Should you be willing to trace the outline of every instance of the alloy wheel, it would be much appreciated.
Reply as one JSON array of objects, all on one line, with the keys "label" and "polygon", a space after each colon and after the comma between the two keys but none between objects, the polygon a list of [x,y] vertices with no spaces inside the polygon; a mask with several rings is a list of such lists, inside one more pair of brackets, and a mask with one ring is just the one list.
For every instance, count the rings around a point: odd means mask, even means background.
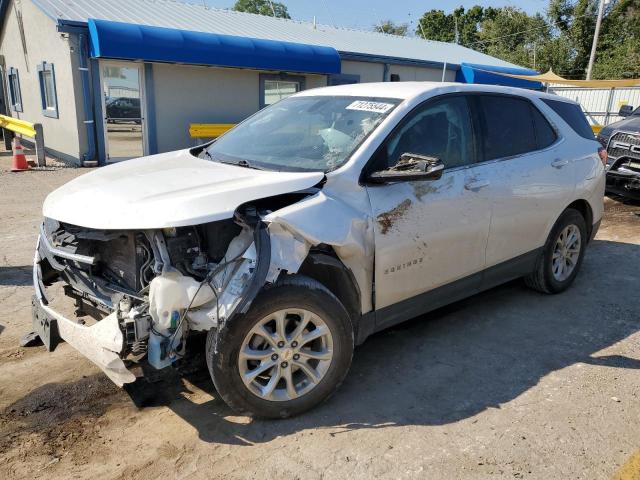
[{"label": "alloy wheel", "polygon": [[275,312],[261,319],[244,338],[238,357],[238,366],[241,379],[247,388],[255,395],[265,400],[274,401],[289,401],[305,395],[319,384],[327,372],[333,358],[333,339],[327,324],[317,315],[305,309],[284,309]]},{"label": "alloy wheel", "polygon": [[552,257],[552,272],[555,279],[561,282],[565,281],[572,273],[575,269],[580,256],[581,242],[581,234],[579,228],[572,224],[565,227],[560,233],[556,240]]}]

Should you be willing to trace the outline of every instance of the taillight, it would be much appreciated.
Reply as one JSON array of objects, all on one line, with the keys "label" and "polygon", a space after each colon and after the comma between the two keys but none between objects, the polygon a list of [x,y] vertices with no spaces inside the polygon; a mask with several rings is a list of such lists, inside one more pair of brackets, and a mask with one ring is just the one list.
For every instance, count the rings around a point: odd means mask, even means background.
[{"label": "taillight", "polygon": [[598,150],[598,154],[603,165],[604,166],[606,167],[608,159],[608,155],[607,150],[603,147],[599,147]]}]

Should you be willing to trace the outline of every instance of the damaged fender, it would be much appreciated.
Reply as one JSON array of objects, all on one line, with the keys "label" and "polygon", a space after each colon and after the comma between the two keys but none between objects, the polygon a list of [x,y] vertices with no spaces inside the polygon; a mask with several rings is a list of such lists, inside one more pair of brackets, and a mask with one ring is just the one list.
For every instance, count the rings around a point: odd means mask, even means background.
[{"label": "damaged fender", "polygon": [[289,273],[296,273],[306,258],[311,247],[323,244],[330,245],[344,264],[353,273],[361,293],[361,310],[364,314],[372,309],[372,295],[374,252],[374,231],[371,217],[366,212],[360,211],[348,204],[322,191],[304,200],[271,213],[263,218],[267,224],[271,243],[271,260],[266,280],[272,282],[276,280],[281,271],[285,270]]}]

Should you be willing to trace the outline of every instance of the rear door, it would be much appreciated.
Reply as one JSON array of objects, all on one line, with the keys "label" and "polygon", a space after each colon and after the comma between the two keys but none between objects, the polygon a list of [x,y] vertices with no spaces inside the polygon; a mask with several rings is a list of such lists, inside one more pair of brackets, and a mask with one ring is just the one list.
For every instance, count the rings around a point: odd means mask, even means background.
[{"label": "rear door", "polygon": [[[566,158],[562,139],[534,104],[526,98],[508,95],[484,94],[472,96],[472,106],[476,127],[479,132],[479,163],[475,170],[490,181],[485,191],[491,200],[492,216],[486,254],[486,267],[502,265],[506,271],[497,270],[497,275],[515,269],[512,276],[526,272],[535,256],[536,250],[544,244],[549,226],[571,198],[575,185],[574,173],[571,159]],[[517,261],[504,263],[513,259]]]},{"label": "rear door", "polygon": [[[386,324],[376,325],[381,328],[421,313],[426,307],[415,301],[416,311],[412,316],[411,306],[401,302],[464,278],[470,278],[469,282],[456,282],[455,287],[463,290],[463,297],[479,288],[479,278],[472,275],[482,270],[490,220],[489,202],[478,193],[479,178],[470,172],[475,158],[472,126],[467,98],[461,95],[443,96],[427,102],[410,113],[384,143],[374,158],[374,170],[380,170],[395,165],[403,152],[436,157],[444,161],[445,171],[439,180],[404,181],[382,185],[367,185],[375,221],[375,275],[376,309],[392,306],[403,311],[384,316]],[[447,289],[448,298],[455,298],[457,293]]]}]

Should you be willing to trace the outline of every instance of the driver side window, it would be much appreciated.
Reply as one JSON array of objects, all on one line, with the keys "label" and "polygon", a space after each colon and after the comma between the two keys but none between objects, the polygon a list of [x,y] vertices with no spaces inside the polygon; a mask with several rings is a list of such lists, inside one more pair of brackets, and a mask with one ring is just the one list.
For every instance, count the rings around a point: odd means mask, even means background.
[{"label": "driver side window", "polygon": [[467,165],[473,163],[473,155],[472,130],[468,102],[464,96],[454,96],[431,102],[410,115],[406,120],[403,126],[387,141],[386,146],[387,168],[395,165],[403,153],[412,153],[439,158],[444,164],[445,168],[452,168]]}]

